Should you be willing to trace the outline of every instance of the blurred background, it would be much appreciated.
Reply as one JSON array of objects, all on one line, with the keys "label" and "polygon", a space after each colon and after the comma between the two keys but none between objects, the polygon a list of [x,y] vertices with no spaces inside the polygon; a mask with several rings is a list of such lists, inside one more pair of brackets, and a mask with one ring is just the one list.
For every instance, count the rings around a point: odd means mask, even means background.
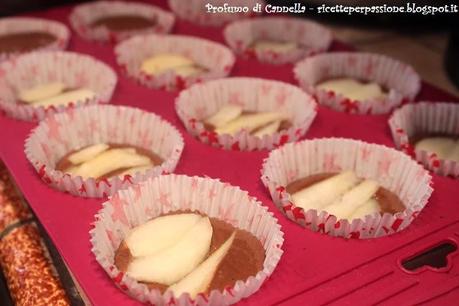
[{"label": "blurred background", "polygon": [[[300,16],[315,19],[331,28],[334,32],[337,39],[348,43],[363,51],[382,53],[397,58],[414,66],[425,80],[459,97],[459,14],[436,14],[435,16],[418,14],[374,14],[366,16],[359,14],[350,15],[342,14],[317,14],[312,11],[308,11]],[[54,6],[82,2],[77,0],[0,0],[0,16],[6,16],[20,14],[28,11],[46,9]],[[380,5],[405,5],[407,1],[373,0],[290,0],[264,0],[268,3],[276,5],[285,5],[289,6],[299,2],[309,7],[316,7],[324,4],[329,5],[339,4],[357,6]],[[459,2],[438,0],[430,1],[409,1],[419,6],[430,5],[439,6],[459,3]]]}]

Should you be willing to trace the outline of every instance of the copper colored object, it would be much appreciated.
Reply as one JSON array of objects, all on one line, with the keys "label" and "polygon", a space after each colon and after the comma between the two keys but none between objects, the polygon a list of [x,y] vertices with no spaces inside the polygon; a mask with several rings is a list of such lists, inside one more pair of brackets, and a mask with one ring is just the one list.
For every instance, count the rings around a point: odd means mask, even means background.
[{"label": "copper colored object", "polygon": [[9,177],[9,175],[4,165],[0,161],[0,235],[10,226],[21,221],[28,220],[32,218],[32,216],[29,210],[21,201],[20,195],[16,191],[14,186]]},{"label": "copper colored object", "polygon": [[38,229],[32,222],[32,215],[28,208],[24,205],[4,165],[0,163],[0,264],[13,300],[16,305],[32,305],[36,306],[47,305],[71,305],[64,291],[44,248]]}]

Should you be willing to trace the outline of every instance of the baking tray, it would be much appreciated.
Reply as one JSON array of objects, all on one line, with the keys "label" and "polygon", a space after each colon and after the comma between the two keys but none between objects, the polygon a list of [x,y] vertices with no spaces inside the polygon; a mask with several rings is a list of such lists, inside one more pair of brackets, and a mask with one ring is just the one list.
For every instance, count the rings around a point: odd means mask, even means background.
[{"label": "baking tray", "polygon": [[[459,300],[459,258],[457,250],[449,255],[447,267],[438,269],[423,268],[413,272],[406,272],[401,265],[401,261],[444,242],[457,245],[459,238],[459,203],[458,196],[459,180],[433,175],[434,192],[427,206],[406,230],[388,237],[366,240],[336,238],[307,230],[288,220],[276,209],[260,179],[260,170],[263,159],[267,157],[268,151],[254,152],[225,151],[208,146],[191,137],[185,130],[174,111],[174,100],[178,93],[145,88],[123,75],[115,63],[112,46],[83,40],[72,31],[70,50],[93,55],[114,68],[119,75],[119,81],[111,103],[134,106],[159,114],[177,127],[184,136],[185,149],[175,173],[214,177],[238,185],[263,202],[277,217],[285,234],[284,254],[276,270],[257,293],[239,303],[243,305],[274,305],[375,304],[398,305],[402,304],[457,305]],[[35,124],[16,120],[1,115],[0,120],[0,157],[6,164],[29,203],[92,304],[97,305],[137,305],[141,304],[119,290],[98,264],[90,250],[89,233],[96,213],[101,207],[103,200],[78,198],[47,187],[40,179],[25,157],[23,151],[25,139]],[[310,139],[320,137],[347,137],[394,147],[387,122],[389,115],[351,115],[320,107],[318,114],[305,138]],[[238,59],[231,76],[253,76],[284,81],[295,84],[291,65],[274,66],[250,60]],[[197,36],[223,42],[221,28],[203,27],[179,20],[175,26],[174,33]],[[425,83],[417,100],[458,101],[457,99]],[[72,7],[66,6],[27,15],[58,20],[68,25],[68,16]],[[348,46],[334,42],[331,51],[351,50]],[[165,1],[151,1],[165,8]]]}]

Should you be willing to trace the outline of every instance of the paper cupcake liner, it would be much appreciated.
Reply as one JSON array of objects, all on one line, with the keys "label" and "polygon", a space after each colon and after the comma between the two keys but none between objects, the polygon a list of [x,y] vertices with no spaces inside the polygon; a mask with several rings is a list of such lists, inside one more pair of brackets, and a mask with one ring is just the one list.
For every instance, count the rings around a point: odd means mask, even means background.
[{"label": "paper cupcake liner", "polygon": [[[183,138],[176,128],[157,115],[132,107],[106,105],[94,105],[49,116],[38,125],[31,133],[25,143],[25,154],[44,182],[54,188],[80,197],[105,197],[114,194],[117,190],[150,177],[174,171],[184,147]],[[114,177],[97,181],[93,178],[84,179],[81,177],[62,172],[55,169],[56,163],[69,152],[100,142],[132,145],[144,148],[157,154],[164,159],[163,163],[144,172],[122,177]]]},{"label": "paper cupcake liner", "polygon": [[[154,305],[226,305],[235,303],[257,291],[264,281],[272,274],[282,255],[283,234],[277,221],[269,211],[258,201],[239,188],[215,179],[170,174],[161,176],[147,180],[115,194],[111,199],[104,203],[102,208],[96,216],[94,227],[90,232],[92,248],[97,260],[118,287],[134,298],[142,302],[148,302]],[[118,270],[114,264],[114,253],[130,229],[162,214],[178,210],[186,210],[197,211],[225,221],[240,229],[248,230],[261,241],[266,252],[266,256],[262,270],[245,280],[238,280],[234,286],[226,288],[223,292],[216,290],[211,291],[208,295],[201,294],[193,301],[187,293],[175,298],[171,292],[162,293],[155,289],[149,290],[146,285],[140,283]]]},{"label": "paper cupcake liner", "polygon": [[437,174],[445,176],[459,177],[459,163],[452,160],[447,160],[439,159],[437,155],[433,152],[428,152],[424,150],[416,150],[412,144],[412,137],[418,134],[444,134],[457,135],[459,132],[459,105],[451,103],[434,103],[422,102],[415,104],[408,104],[395,111],[389,119],[389,124],[395,144],[397,148],[410,155],[423,164],[428,169]]},{"label": "paper cupcake liner", "polygon": [[[209,26],[220,26],[228,22],[255,15],[253,9],[256,4],[260,4],[262,11],[265,5],[265,1],[261,0],[214,0],[210,2],[205,0],[189,0],[185,1],[177,0],[169,0],[168,3],[170,8],[179,18],[187,20],[200,25]],[[232,13],[226,12],[208,12],[207,6],[205,6],[210,4],[213,7],[221,7],[222,10],[226,4],[226,7],[246,7],[248,8],[247,12],[236,12]]]},{"label": "paper cupcake liner", "polygon": [[[65,25],[59,22],[46,19],[26,17],[11,17],[9,18],[4,18],[0,19],[0,36],[8,34],[13,34],[27,32],[46,32],[56,37],[56,40],[50,44],[41,48],[37,48],[36,51],[51,50],[62,50],[66,49],[70,38],[70,31]],[[16,52],[10,53],[4,53],[0,52],[0,62],[13,58],[21,54]]]},{"label": "paper cupcake liner", "polygon": [[[165,89],[169,90],[182,89],[187,87],[194,83],[227,76],[230,72],[235,62],[235,58],[231,50],[220,44],[209,40],[189,36],[175,35],[152,35],[137,36],[122,42],[115,47],[115,51],[118,63],[127,74],[135,79],[141,84],[148,87]],[[199,75],[184,78],[175,74],[172,70],[156,76],[146,74],[141,71],[141,65],[144,60],[156,54],[162,53],[167,53],[180,54],[189,58],[199,65],[208,69],[208,72]]]},{"label": "paper cupcake liner", "polygon": [[[419,76],[411,66],[386,56],[376,54],[355,52],[336,52],[332,53],[316,55],[308,58],[296,64],[294,71],[295,77],[302,88],[317,98],[318,103],[339,111],[350,113],[367,114],[383,114],[389,112],[403,102],[407,102],[413,100],[420,90],[421,85]],[[318,83],[329,79],[345,77],[354,78],[363,81],[375,82],[387,89],[389,94],[383,99],[373,99],[362,101],[354,101],[332,91],[321,90],[314,87]]]},{"label": "paper cupcake liner", "polygon": [[[117,42],[136,35],[151,33],[169,33],[172,29],[175,22],[175,16],[172,14],[155,6],[143,3],[116,1],[97,1],[92,3],[81,4],[75,7],[69,17],[69,20],[74,30],[82,37],[88,40]],[[145,29],[137,30],[114,32],[105,27],[92,28],[91,24],[100,17],[109,16],[115,16],[117,15],[130,15],[139,16],[147,18],[154,18],[157,23],[153,26]]]},{"label": "paper cupcake liner", "polygon": [[[382,145],[371,144],[356,140],[336,138],[308,140],[296,143],[288,144],[279,149],[272,151],[269,156],[264,162],[262,170],[262,181],[269,190],[272,198],[277,207],[291,220],[311,230],[334,236],[363,239],[380,237],[393,234],[406,228],[426,205],[433,190],[431,186],[431,177],[427,171],[407,155]],[[286,191],[286,187],[289,183],[301,178],[320,173],[339,172],[352,169],[358,177],[376,180],[380,185],[396,194],[405,205],[406,210],[393,215],[388,213],[368,215],[363,219],[355,219],[351,222],[343,219],[339,220],[325,211],[305,210],[292,204],[291,197]]]},{"label": "paper cupcake liner", "polygon": [[[260,61],[275,64],[293,63],[308,56],[326,51],[329,47],[332,41],[332,35],[330,31],[319,24],[314,22],[302,19],[285,17],[261,17],[248,20],[235,21],[224,28],[224,36],[227,43],[237,54],[242,55],[247,58],[255,58]],[[251,44],[259,39],[295,42],[304,48],[280,53],[272,51],[267,51],[254,50],[250,48]]]},{"label": "paper cupcake liner", "polygon": [[[255,78],[237,77],[216,80],[194,85],[188,89],[181,92],[176,100],[176,112],[190,134],[207,144],[225,149],[240,150],[251,150],[272,149],[288,142],[296,141],[305,134],[317,114],[317,105],[313,98],[297,87],[283,82]],[[215,113],[224,105],[229,103],[242,106],[245,111],[270,111],[277,112],[282,111],[289,115],[293,126],[289,129],[261,137],[251,135],[246,131],[242,131],[234,135],[226,134],[219,135],[214,132],[207,131],[201,121]]]},{"label": "paper cupcake liner", "polygon": [[[20,56],[15,59],[1,63],[0,70],[4,72],[0,77],[0,109],[2,109],[10,116],[21,120],[36,121],[43,119],[47,115],[73,108],[86,104],[107,103],[111,98],[117,82],[117,75],[109,66],[98,60],[90,56],[72,52],[60,51],[53,52],[33,52]],[[96,94],[94,98],[83,101],[76,101],[67,105],[51,106],[46,108],[42,106],[34,106],[31,104],[19,103],[17,96],[21,90],[28,89],[40,84],[44,84],[57,81],[64,83],[68,86],[74,88],[85,88],[90,89]]]}]

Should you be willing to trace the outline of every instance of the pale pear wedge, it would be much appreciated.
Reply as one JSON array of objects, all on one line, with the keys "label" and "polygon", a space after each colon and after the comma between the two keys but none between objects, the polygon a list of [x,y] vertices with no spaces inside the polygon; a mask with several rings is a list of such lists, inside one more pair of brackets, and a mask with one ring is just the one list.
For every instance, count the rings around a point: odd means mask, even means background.
[{"label": "pale pear wedge", "polygon": [[351,171],[346,171],[319,182],[292,194],[292,199],[295,205],[303,208],[305,211],[311,209],[321,210],[325,206],[329,205],[339,198],[347,191],[357,184],[359,180],[355,173]]},{"label": "pale pear wedge", "polygon": [[282,53],[292,51],[298,48],[298,46],[296,42],[285,42],[277,41],[263,40],[259,40],[254,44],[253,48],[259,51],[269,51],[273,52]]},{"label": "pale pear wedge", "polygon": [[286,119],[288,117],[282,113],[266,112],[260,113],[243,115],[214,130],[218,134],[233,134],[243,129],[244,129],[250,132],[273,121]]},{"label": "pale pear wedge", "polygon": [[126,170],[120,173],[118,176],[124,177],[125,175],[129,175],[133,176],[134,175],[138,172],[144,172],[149,169],[150,169],[155,166],[153,165],[155,164],[151,163],[150,164],[142,166],[133,167]]},{"label": "pale pear wedge", "polygon": [[345,193],[341,198],[335,201],[330,205],[324,207],[324,210],[340,219],[346,219],[352,215],[355,212],[357,208],[366,203],[376,193],[379,188],[379,184],[375,181],[371,180],[365,180],[350,190]]},{"label": "pale pear wedge", "polygon": [[365,216],[380,212],[380,207],[376,199],[370,199],[365,203],[357,208],[348,219],[349,220],[351,221],[355,219],[360,219],[364,220]]},{"label": "pale pear wedge", "polygon": [[131,254],[135,257],[153,255],[174,245],[194,226],[202,219],[201,215],[190,213],[183,214],[167,215],[156,218],[132,229],[128,234],[125,240]]},{"label": "pale pear wedge", "polygon": [[210,248],[213,231],[212,226],[208,217],[202,217],[193,227],[186,232],[176,244],[154,255],[134,258],[129,264],[127,270],[127,274],[131,277],[139,281],[150,282],[154,282],[170,286],[180,280],[192,271],[204,260],[208,253]]},{"label": "pale pear wedge", "polygon": [[143,62],[141,66],[141,70],[145,73],[150,74],[160,74],[178,67],[185,66],[191,66],[195,63],[190,59],[184,56],[177,54],[170,54],[164,53],[162,54],[158,54],[147,59]]},{"label": "pale pear wedge", "polygon": [[109,145],[108,145],[104,143],[98,143],[100,144],[95,144],[84,148],[68,156],[68,159],[72,164],[77,165],[87,161],[93,158],[99,154],[105,151],[109,148]]},{"label": "pale pear wedge", "polygon": [[219,265],[225,257],[231,247],[235,237],[236,232],[233,232],[231,236],[227,240],[193,271],[178,282],[168,288],[170,290],[174,293],[175,297],[179,297],[182,293],[189,293],[191,298],[195,298],[198,294],[207,290],[216,272]]},{"label": "pale pear wedge", "polygon": [[455,140],[445,137],[431,137],[429,138],[425,138],[416,143],[415,148],[417,150],[422,150],[426,151],[430,153],[435,153],[440,159],[444,159],[448,156],[449,152],[453,150],[456,144]]},{"label": "pale pear wedge", "polygon": [[317,85],[316,87],[323,90],[332,91],[353,100],[363,101],[368,99],[383,98],[385,95],[380,85],[375,83],[371,83],[365,84],[353,79],[345,78],[338,79],[334,79],[323,82]]},{"label": "pale pear wedge", "polygon": [[195,76],[201,74],[206,71],[204,69],[199,67],[195,65],[185,65],[187,66],[182,66],[176,67],[173,69],[174,71],[178,76],[185,77]]},{"label": "pale pear wedge", "polygon": [[73,174],[77,173],[78,169],[78,166],[71,166],[62,171],[65,173]]},{"label": "pale pear wedge", "polygon": [[150,159],[146,156],[134,153],[130,153],[135,149],[112,149],[101,153],[94,158],[83,163],[79,166],[75,174],[84,177],[90,177],[97,178],[109,173],[118,169],[135,167],[140,166],[148,165],[150,163]]},{"label": "pale pear wedge", "polygon": [[206,119],[205,118],[205,122],[212,125],[217,128],[226,125],[226,124],[240,116],[243,110],[242,107],[236,105],[228,104],[224,106],[219,110],[219,111]]},{"label": "pale pear wedge", "polygon": [[134,148],[128,147],[126,148],[120,148],[118,149],[123,151],[123,152],[135,155],[140,155],[142,154],[137,154],[137,150]]},{"label": "pale pear wedge", "polygon": [[347,97],[353,100],[362,101],[370,99],[383,98],[385,95],[383,91],[379,85],[375,83],[370,83],[368,84],[361,84],[360,87],[355,90],[348,93]]},{"label": "pale pear wedge", "polygon": [[360,82],[357,81],[353,79],[345,78],[336,78],[338,79],[333,79],[325,81],[317,85],[316,84],[316,88],[323,90],[330,91],[332,91],[338,94],[340,94],[346,97],[353,92],[357,91],[360,87]]},{"label": "pale pear wedge", "polygon": [[253,134],[254,136],[261,137],[265,135],[270,135],[278,131],[279,128],[281,123],[281,120],[277,120],[261,128]]},{"label": "pale pear wedge", "polygon": [[31,103],[58,95],[65,89],[65,84],[58,82],[53,82],[51,83],[38,85],[26,90],[21,91],[19,94],[19,99],[24,102]]},{"label": "pale pear wedge", "polygon": [[447,153],[446,159],[451,160],[458,162],[459,162],[459,142],[456,141],[454,148],[450,149],[449,153]]},{"label": "pale pear wedge", "polygon": [[45,107],[54,106],[66,105],[72,102],[74,103],[83,102],[87,100],[95,97],[95,93],[91,90],[82,88],[84,89],[79,89],[68,91],[52,97],[34,102],[33,105],[36,106],[41,106]]}]

